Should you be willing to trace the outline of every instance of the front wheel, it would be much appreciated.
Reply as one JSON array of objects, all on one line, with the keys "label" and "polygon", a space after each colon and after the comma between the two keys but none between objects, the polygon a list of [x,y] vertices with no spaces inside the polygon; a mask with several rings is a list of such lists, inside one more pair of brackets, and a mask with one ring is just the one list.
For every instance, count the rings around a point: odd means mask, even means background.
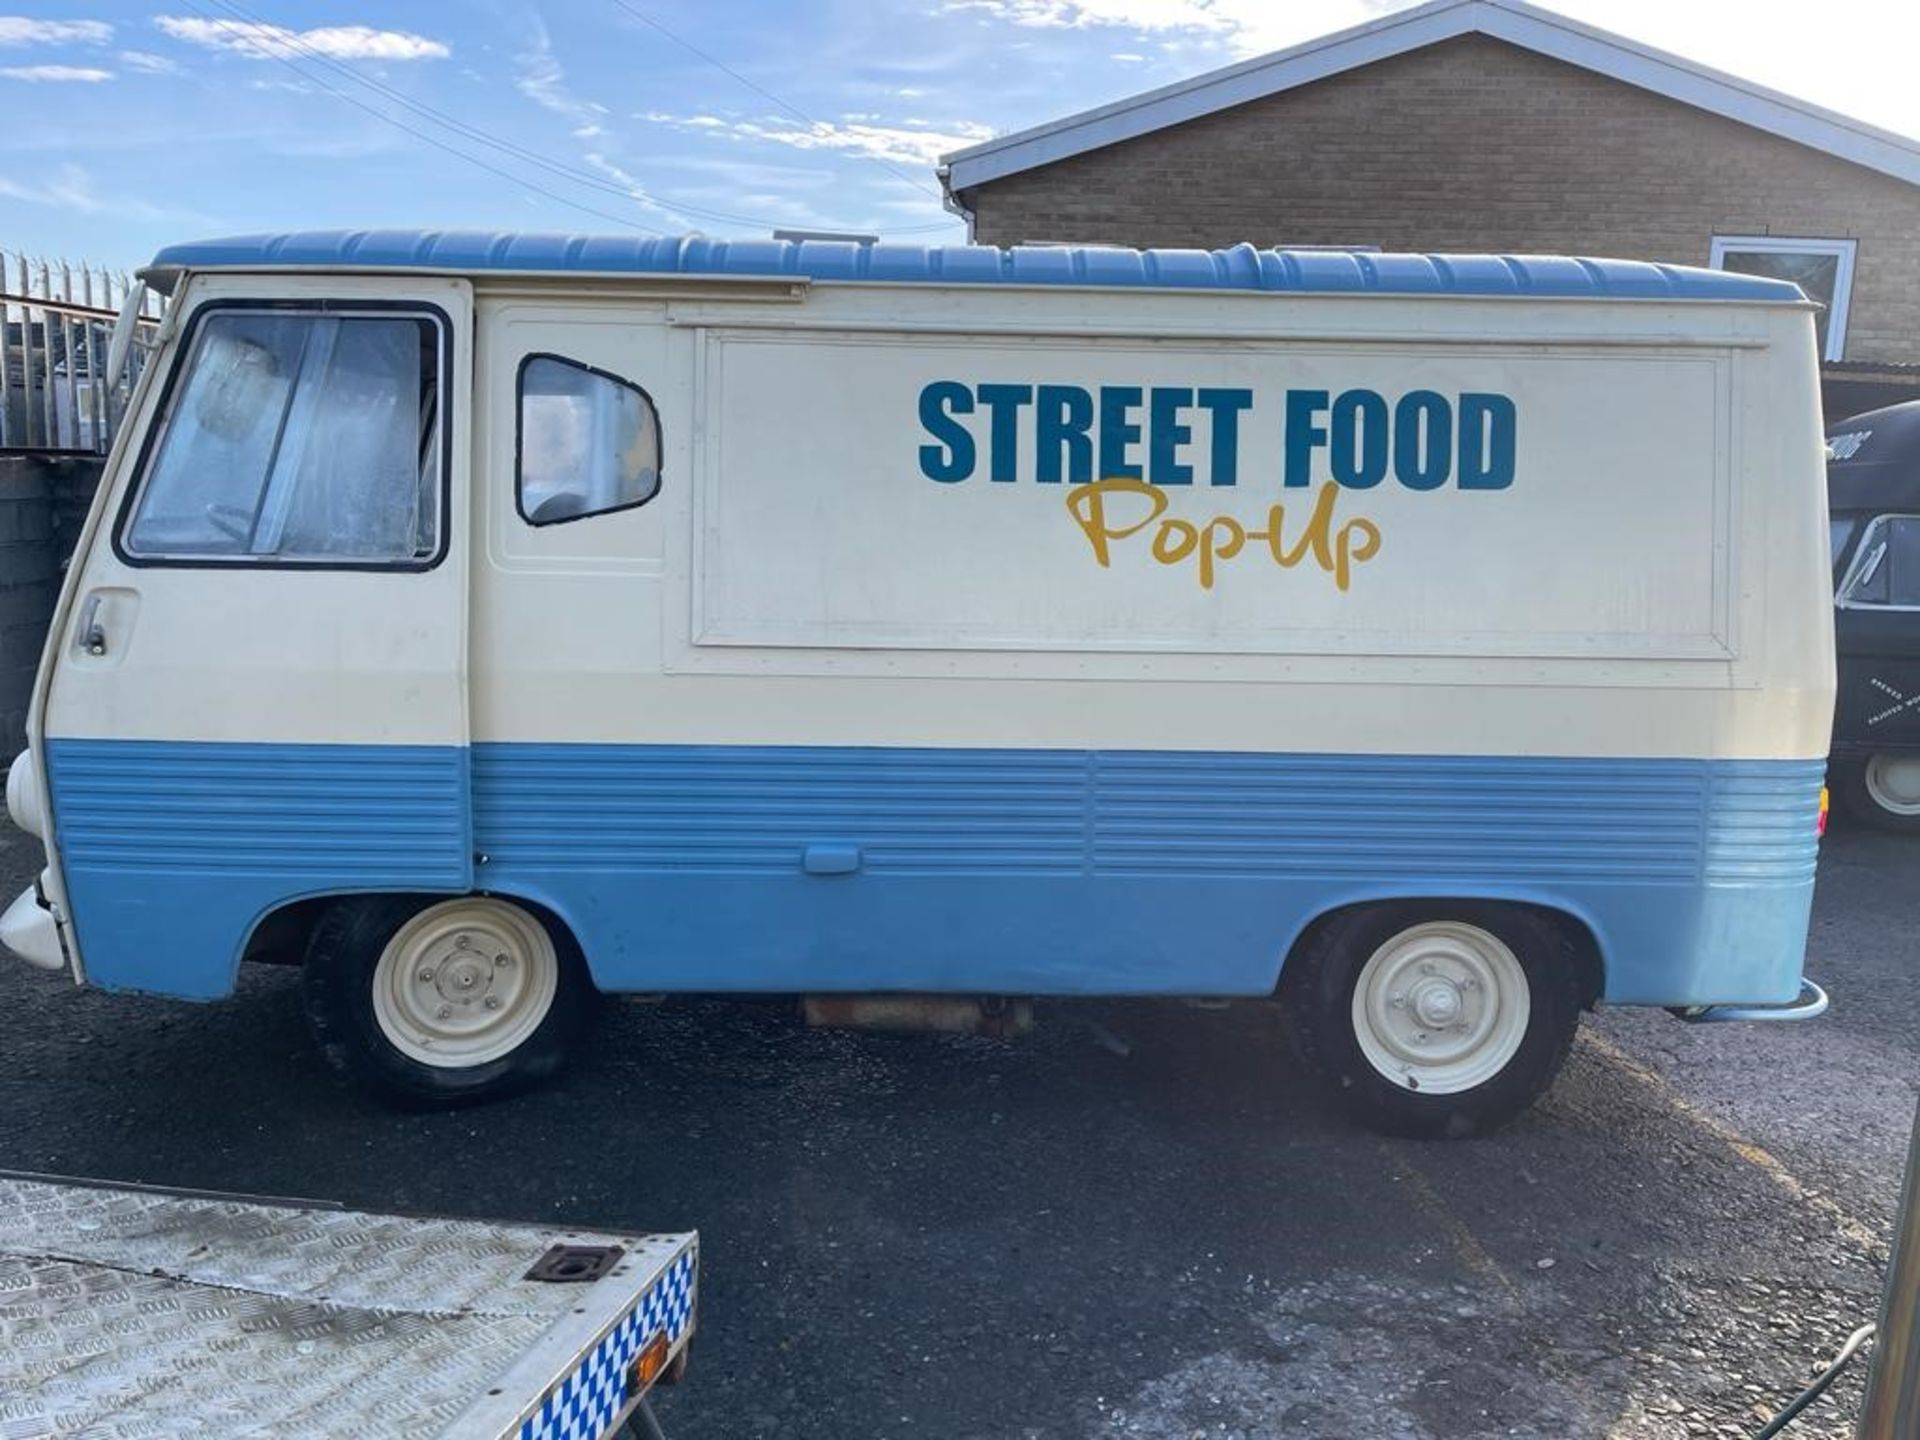
[{"label": "front wheel", "polygon": [[570,937],[513,902],[490,896],[468,896],[434,902],[412,897],[374,896],[343,899],[326,911],[310,938],[303,975],[309,1021],[326,1058],[353,1081],[389,1101],[410,1106],[441,1106],[493,1098],[539,1083],[557,1070],[585,1015],[593,987]]},{"label": "front wheel", "polygon": [[1349,910],[1321,923],[1288,964],[1299,970],[1289,987],[1307,1052],[1347,1109],[1363,1124],[1386,1133],[1415,1138],[1458,1138],[1496,1129],[1529,1107],[1553,1082],[1570,1048],[1581,1007],[1580,989],[1570,957],[1553,927],[1526,909],[1490,903],[1394,902]]},{"label": "front wheel", "polygon": [[1877,752],[1835,767],[1835,779],[1842,805],[1853,818],[1899,833],[1920,834],[1920,752]]}]

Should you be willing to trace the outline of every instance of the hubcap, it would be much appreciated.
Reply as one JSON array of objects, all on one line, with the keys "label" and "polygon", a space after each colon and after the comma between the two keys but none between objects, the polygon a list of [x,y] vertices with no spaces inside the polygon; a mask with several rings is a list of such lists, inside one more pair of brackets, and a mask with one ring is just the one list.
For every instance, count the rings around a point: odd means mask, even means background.
[{"label": "hubcap", "polygon": [[1920,756],[1883,754],[1874,754],[1869,760],[1864,771],[1865,785],[1872,799],[1883,810],[1896,815],[1920,815]]},{"label": "hubcap", "polygon": [[1488,931],[1460,922],[1436,921],[1409,927],[1382,945],[1363,966],[1352,999],[1352,1022],[1361,1053],[1380,1075],[1413,1091],[1444,1094],[1466,1091],[1495,1077],[1513,1057],[1525,1036],[1530,1010],[1530,993],[1525,972],[1509,947]]},{"label": "hubcap", "polygon": [[558,985],[558,959],[546,928],[520,907],[490,897],[469,897],[436,904],[409,919],[388,942],[372,977],[374,1014],[385,1038],[409,1058],[441,1069],[481,1066],[511,1053],[535,1032],[550,1010]]}]

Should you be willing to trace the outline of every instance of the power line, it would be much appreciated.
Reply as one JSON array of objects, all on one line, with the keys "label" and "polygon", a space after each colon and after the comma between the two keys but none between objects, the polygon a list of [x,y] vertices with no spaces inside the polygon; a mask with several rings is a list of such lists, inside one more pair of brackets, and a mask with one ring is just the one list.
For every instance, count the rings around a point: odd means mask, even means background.
[{"label": "power line", "polygon": [[[573,200],[446,143],[434,136],[418,129],[332,85],[269,47],[263,52],[330,94],[442,151],[554,202],[624,227],[658,235],[659,231],[624,217]],[[207,11],[195,0],[182,0],[183,4],[206,20],[244,41],[249,38],[231,23]]]},{"label": "power line", "polygon": [[[383,111],[360,101],[322,80],[278,50],[288,48],[469,141],[577,184],[629,201],[641,201],[695,219],[770,228],[775,224],[765,218],[676,202],[641,185],[621,185],[601,175],[565,163],[470,124],[365,75],[304,43],[296,33],[288,32],[257,48],[338,97],[406,132],[493,173],[583,212],[655,234],[659,231],[590,206],[584,206],[444,144]],[[280,30],[230,0],[211,0],[246,24]],[[202,16],[239,36],[239,30],[207,12],[194,0],[186,0]],[[946,228],[943,224],[925,227],[906,227],[891,234]]]},{"label": "power line", "polygon": [[[371,78],[307,45],[295,34],[274,42],[298,50],[301,54],[420,116],[467,139],[576,183],[628,201],[641,200],[689,217],[758,227],[770,224],[764,218],[672,202],[642,186],[621,185],[603,176],[565,163],[474,126]],[[246,24],[265,25],[269,24],[230,0],[211,0]]]},{"label": "power line", "polygon": [[[611,0],[621,10],[665,37],[669,40],[809,126],[820,127],[823,123],[677,34],[626,0]],[[914,177],[880,156],[865,153],[863,156],[930,197],[940,201],[943,197]]]}]

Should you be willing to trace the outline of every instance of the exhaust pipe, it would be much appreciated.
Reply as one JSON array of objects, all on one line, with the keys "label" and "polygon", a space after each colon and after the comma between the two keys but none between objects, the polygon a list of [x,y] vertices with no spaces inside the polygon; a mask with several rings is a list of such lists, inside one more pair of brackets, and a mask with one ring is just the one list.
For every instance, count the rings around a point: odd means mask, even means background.
[{"label": "exhaust pipe", "polygon": [[896,1032],[934,1032],[978,1035],[1002,1039],[1027,1034],[1034,1024],[1031,1000],[1002,998],[904,994],[900,995],[808,995],[801,1002],[806,1023],[814,1027]]}]

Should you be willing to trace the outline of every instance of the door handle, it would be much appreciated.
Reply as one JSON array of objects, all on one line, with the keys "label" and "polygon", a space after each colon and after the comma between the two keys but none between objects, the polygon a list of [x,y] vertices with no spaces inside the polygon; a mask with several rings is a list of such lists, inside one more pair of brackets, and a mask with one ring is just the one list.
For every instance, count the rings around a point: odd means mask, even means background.
[{"label": "door handle", "polygon": [[108,652],[106,631],[99,618],[102,595],[96,592],[87,597],[79,622],[79,644],[89,656],[103,656]]}]

